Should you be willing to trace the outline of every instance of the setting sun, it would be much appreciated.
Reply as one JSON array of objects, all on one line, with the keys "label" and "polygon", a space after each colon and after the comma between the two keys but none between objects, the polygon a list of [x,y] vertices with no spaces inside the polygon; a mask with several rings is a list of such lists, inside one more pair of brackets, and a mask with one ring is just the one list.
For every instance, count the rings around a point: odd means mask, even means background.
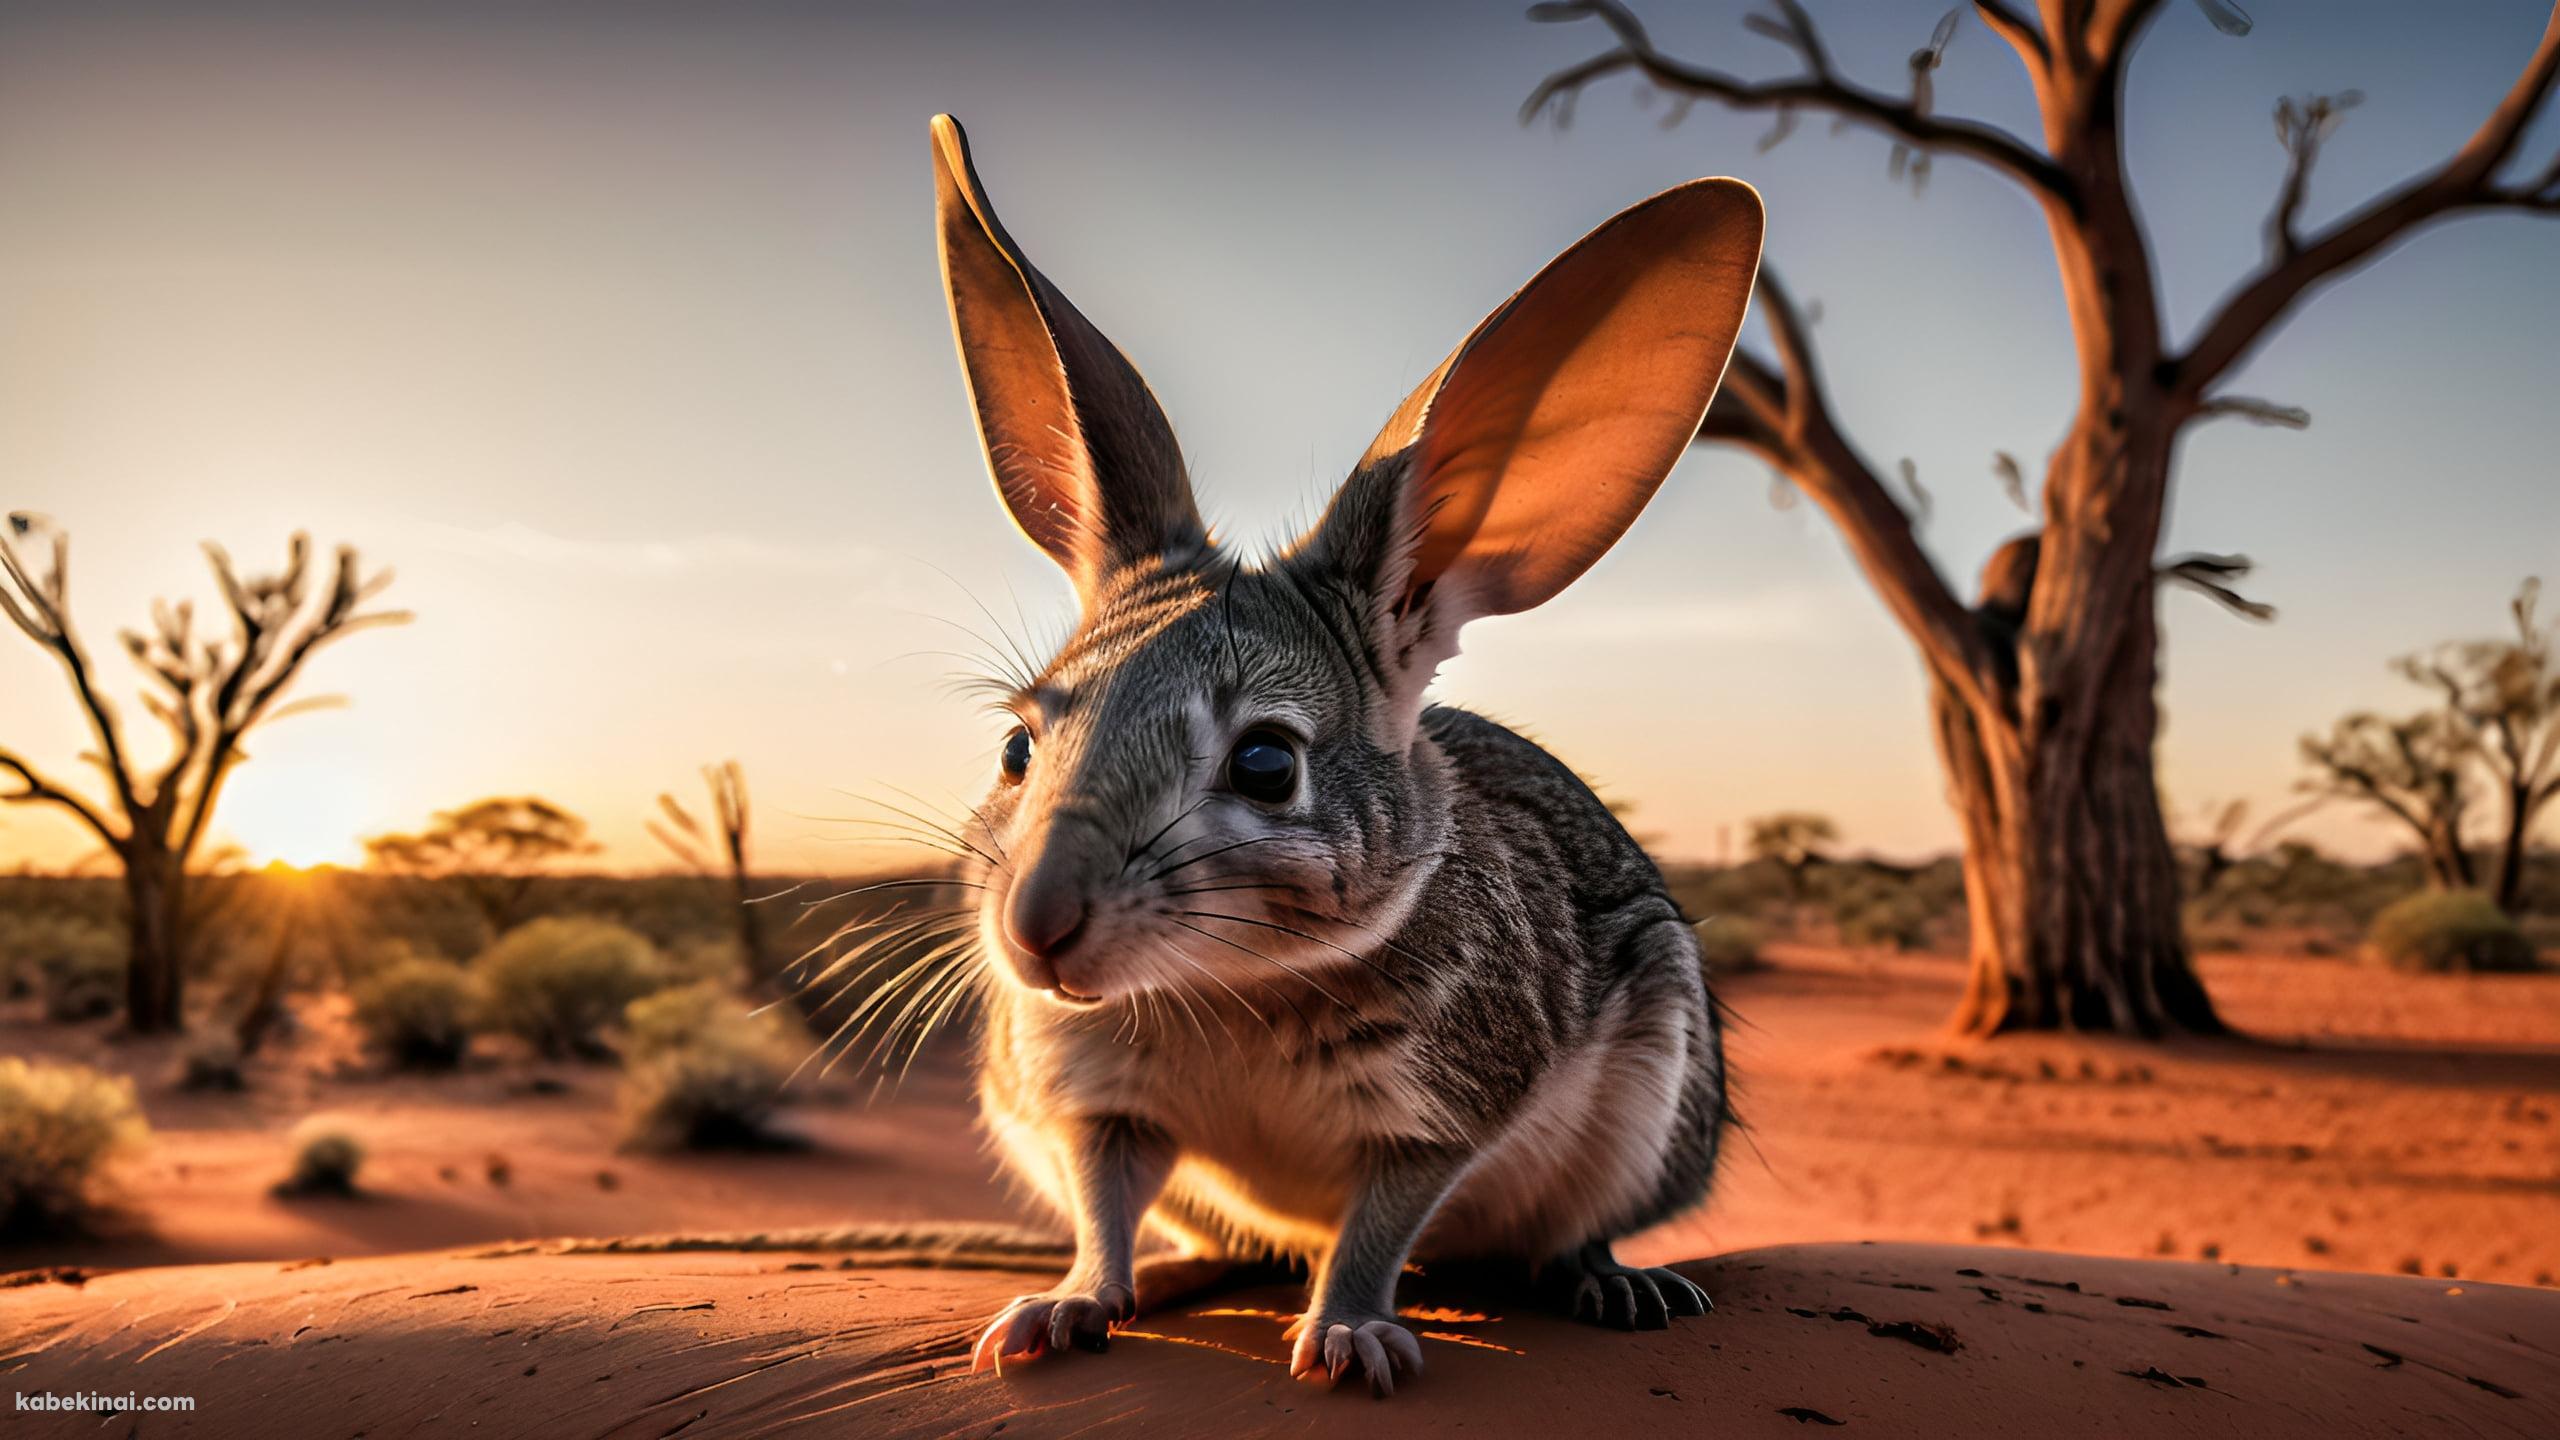
[{"label": "setting sun", "polygon": [[331,864],[355,867],[364,859],[359,837],[368,827],[369,788],[345,771],[289,765],[280,754],[257,766],[243,767],[221,813],[221,832],[244,850],[244,859],[253,866],[279,862],[302,869]]}]

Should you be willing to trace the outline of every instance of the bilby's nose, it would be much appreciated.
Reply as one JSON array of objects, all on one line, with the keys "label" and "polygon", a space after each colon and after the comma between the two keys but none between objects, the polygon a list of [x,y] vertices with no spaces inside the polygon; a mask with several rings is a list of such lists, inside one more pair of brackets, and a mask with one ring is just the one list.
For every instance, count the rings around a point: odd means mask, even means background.
[{"label": "bilby's nose", "polygon": [[1046,983],[1055,983],[1053,961],[1073,946],[1082,933],[1088,910],[1086,887],[1073,864],[1059,863],[1066,857],[1043,858],[1047,861],[1019,879],[1010,895],[1005,916],[1006,936],[1023,956],[1051,969]]}]

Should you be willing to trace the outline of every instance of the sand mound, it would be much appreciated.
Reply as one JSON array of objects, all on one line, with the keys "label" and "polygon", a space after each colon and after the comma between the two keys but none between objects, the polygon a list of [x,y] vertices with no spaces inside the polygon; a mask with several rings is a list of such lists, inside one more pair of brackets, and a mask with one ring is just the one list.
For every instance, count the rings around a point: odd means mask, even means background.
[{"label": "sand mound", "polygon": [[[141,1435],[620,1436],[698,1440],[744,1435],[1401,1434],[1704,1433],[1797,1435],[1835,1425],[1878,1434],[2551,1435],[2560,1429],[2560,1296],[2537,1290],[2413,1279],[2093,1258],[2002,1248],[1901,1245],[1794,1246],[1730,1254],[1680,1267],[1716,1295],[1718,1313],[1659,1334],[1601,1332],[1423,1278],[1407,1283],[1408,1322],[1427,1337],[1428,1372],[1387,1403],[1288,1381],[1279,1331],[1295,1291],[1279,1285],[1192,1296],[1139,1319],[1104,1356],[1054,1356],[995,1377],[965,1374],[966,1341],[1005,1297],[1047,1283],[1046,1274],[886,1265],[868,1251],[601,1251],[592,1245],[285,1264],[257,1263],[46,1277],[0,1291],[0,1364],[16,1391],[194,1396],[193,1413],[143,1416]],[[11,1415],[13,1434],[97,1434],[97,1417]]]}]

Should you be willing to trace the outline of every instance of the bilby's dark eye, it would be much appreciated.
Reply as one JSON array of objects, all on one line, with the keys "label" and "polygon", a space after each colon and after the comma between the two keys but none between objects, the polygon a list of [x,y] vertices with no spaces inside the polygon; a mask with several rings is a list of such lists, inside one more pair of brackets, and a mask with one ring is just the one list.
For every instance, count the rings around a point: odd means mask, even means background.
[{"label": "bilby's dark eye", "polygon": [[1025,778],[1032,758],[1033,748],[1032,738],[1026,727],[1017,727],[1006,737],[1001,754],[1000,771],[1006,784],[1019,784]]},{"label": "bilby's dark eye", "polygon": [[1228,761],[1227,776],[1230,787],[1245,798],[1267,804],[1285,803],[1294,792],[1299,764],[1296,748],[1288,737],[1270,729],[1256,729],[1246,732],[1237,743]]}]

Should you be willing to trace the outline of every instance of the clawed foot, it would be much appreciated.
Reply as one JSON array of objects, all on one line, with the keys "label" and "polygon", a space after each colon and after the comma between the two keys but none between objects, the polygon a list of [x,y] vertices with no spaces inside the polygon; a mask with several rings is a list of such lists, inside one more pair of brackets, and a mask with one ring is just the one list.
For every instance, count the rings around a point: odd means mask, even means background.
[{"label": "clawed foot", "polygon": [[1089,1288],[1065,1285],[1052,1292],[1018,1297],[994,1318],[973,1348],[972,1373],[994,1368],[1000,1373],[1005,1362],[1029,1359],[1050,1351],[1063,1351],[1071,1346],[1099,1353],[1108,1349],[1111,1328],[1132,1319],[1137,1309],[1131,1287],[1112,1281]]},{"label": "clawed foot", "polygon": [[1351,1374],[1365,1374],[1377,1398],[1392,1396],[1398,1375],[1415,1376],[1424,1368],[1421,1347],[1413,1334],[1388,1316],[1302,1315],[1283,1336],[1295,1340],[1290,1369],[1293,1378],[1314,1379],[1321,1376],[1330,1387]]},{"label": "clawed foot", "polygon": [[1702,1288],[1670,1269],[1626,1266],[1616,1262],[1606,1242],[1595,1242],[1557,1264],[1556,1272],[1568,1312],[1578,1320],[1625,1330],[1666,1329],[1672,1316],[1699,1316],[1712,1312],[1712,1301]]}]

